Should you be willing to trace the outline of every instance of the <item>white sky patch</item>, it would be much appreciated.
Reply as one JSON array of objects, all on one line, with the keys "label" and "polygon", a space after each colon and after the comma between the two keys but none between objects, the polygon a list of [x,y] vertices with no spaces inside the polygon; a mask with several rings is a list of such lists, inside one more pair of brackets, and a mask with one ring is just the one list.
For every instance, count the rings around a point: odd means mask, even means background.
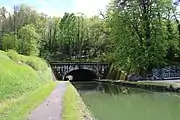
[{"label": "white sky patch", "polygon": [[103,10],[101,11],[105,10],[106,6],[111,1],[109,0],[76,0],[75,11],[76,12],[81,12],[88,16],[98,15],[96,14],[98,14],[98,10]]},{"label": "white sky patch", "polygon": [[48,6],[43,6],[40,8],[36,10],[40,13],[44,13],[48,15],[49,16],[59,16],[57,17],[61,16],[61,18],[64,14],[64,12],[55,10]]},{"label": "white sky patch", "polygon": [[13,7],[11,6],[4,5],[0,5],[0,7],[5,7],[8,13],[5,14],[6,17],[10,16],[9,15],[9,13],[13,13]]},{"label": "white sky patch", "polygon": [[11,3],[18,4],[24,4],[28,1],[30,0],[13,0],[13,2]]},{"label": "white sky patch", "polygon": [[44,0],[37,0],[39,3],[44,2],[46,1]]},{"label": "white sky patch", "polygon": [[[12,3],[13,5],[26,4],[31,7],[35,8],[38,12],[47,14],[49,16],[58,16],[62,17],[63,16],[65,12],[73,13],[77,13],[79,12],[83,13],[87,16],[89,17],[90,16],[96,15],[98,14],[98,10],[105,10],[106,6],[110,1],[111,0],[74,0],[73,7],[71,6],[72,7],[65,5],[67,6],[63,6],[62,10],[61,7],[61,5],[58,9],[52,6],[54,5],[47,2],[51,2],[55,4],[61,4],[61,1],[64,1],[62,0],[33,0],[31,5],[26,3],[31,3],[31,0],[12,0],[11,5],[9,6],[6,5],[5,7],[7,8],[9,12],[12,12],[12,7],[13,9]],[[35,6],[32,5],[35,4]],[[36,6],[37,5],[39,6]]]},{"label": "white sky patch", "polygon": [[[36,0],[37,4],[40,4],[41,6],[35,9],[40,13],[44,13],[48,15],[49,16],[55,16],[60,17],[58,16],[62,17],[63,16],[65,12],[69,12],[65,10],[62,11],[58,9],[56,9],[51,5],[48,4],[47,0]],[[54,0],[50,1],[56,3],[56,0],[52,1]],[[58,2],[57,4],[59,4]]]},{"label": "white sky patch", "polygon": [[[45,13],[51,16],[61,16],[61,17],[63,16],[65,12],[76,13],[80,12],[85,14],[85,15],[89,17],[90,16],[96,15],[98,14],[98,10],[105,10],[106,6],[111,1],[109,0],[75,0],[75,4],[73,9],[72,7],[72,11],[69,11],[65,9],[62,11],[57,10],[52,7],[54,6],[49,6],[46,2],[45,0],[36,0],[41,4],[41,8],[38,8],[38,11],[41,12]],[[68,6],[66,6],[67,8],[68,10]]]}]

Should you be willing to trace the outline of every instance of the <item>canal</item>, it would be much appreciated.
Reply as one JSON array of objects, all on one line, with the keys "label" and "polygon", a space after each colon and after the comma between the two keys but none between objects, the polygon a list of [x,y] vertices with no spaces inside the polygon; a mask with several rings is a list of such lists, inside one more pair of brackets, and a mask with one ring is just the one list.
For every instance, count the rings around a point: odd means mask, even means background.
[{"label": "canal", "polygon": [[178,94],[165,92],[152,92],[139,89],[126,88],[108,84],[97,83],[93,82],[95,83],[83,83],[85,84],[79,83],[73,83],[73,84],[77,89],[84,102],[90,111],[96,119],[97,120],[180,120],[180,98]]}]

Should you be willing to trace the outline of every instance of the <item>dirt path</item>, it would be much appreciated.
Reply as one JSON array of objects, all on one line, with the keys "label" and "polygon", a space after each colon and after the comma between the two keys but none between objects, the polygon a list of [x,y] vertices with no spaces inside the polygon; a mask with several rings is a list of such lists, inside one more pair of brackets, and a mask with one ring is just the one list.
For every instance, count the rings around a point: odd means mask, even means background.
[{"label": "dirt path", "polygon": [[32,112],[31,113],[28,118],[27,120],[61,120],[62,103],[64,93],[66,89],[66,83],[68,82],[60,82],[56,87],[48,98],[38,107]]}]

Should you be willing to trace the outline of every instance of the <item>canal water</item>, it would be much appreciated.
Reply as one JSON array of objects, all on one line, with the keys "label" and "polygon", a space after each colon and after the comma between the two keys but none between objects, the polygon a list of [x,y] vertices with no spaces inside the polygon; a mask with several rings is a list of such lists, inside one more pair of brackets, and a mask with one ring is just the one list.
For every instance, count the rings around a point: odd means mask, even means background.
[{"label": "canal water", "polygon": [[137,89],[126,88],[108,84],[96,83],[85,84],[80,83],[80,84],[77,83],[73,85],[76,87],[80,94],[84,102],[90,111],[96,119],[97,120],[180,120],[180,99],[179,95],[174,93],[160,92],[153,92]]}]

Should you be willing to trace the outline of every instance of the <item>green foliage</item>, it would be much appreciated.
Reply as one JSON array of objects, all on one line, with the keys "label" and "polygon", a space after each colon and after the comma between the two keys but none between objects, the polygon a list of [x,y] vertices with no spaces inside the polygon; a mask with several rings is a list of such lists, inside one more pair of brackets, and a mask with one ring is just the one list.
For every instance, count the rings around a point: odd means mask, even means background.
[{"label": "green foliage", "polygon": [[[105,13],[100,12],[101,17],[97,16],[87,17],[82,13],[75,14],[66,12],[62,18],[56,17],[49,17],[44,14],[40,14],[32,8],[25,5],[16,6],[20,9],[14,9],[14,14],[9,14],[9,17],[3,17],[0,27],[2,33],[0,33],[3,39],[3,50],[13,49],[22,55],[39,56],[50,61],[61,61],[68,60],[76,61],[81,58],[86,61],[104,61],[115,64],[120,69],[129,73],[147,74],[154,68],[161,67],[177,63],[180,59],[180,24],[178,17],[177,8],[171,4],[172,0],[151,1],[147,0],[143,0],[137,1],[133,0],[129,1],[125,0],[112,0]],[[32,60],[27,60],[26,63],[37,70],[37,67]],[[1,14],[2,16],[9,13],[3,8],[1,8]]]},{"label": "green foliage", "polygon": [[12,60],[20,64],[24,64],[22,63],[26,64],[34,69],[34,70],[39,71],[46,71],[48,67],[48,66],[45,60],[42,59],[34,56],[27,56],[19,55],[16,51],[12,50],[10,50],[7,52],[7,56]]},{"label": "green foliage", "polygon": [[109,8],[107,12],[106,26],[110,29],[109,39],[112,41],[110,45],[114,46],[110,55],[115,64],[121,69],[128,72],[133,73],[139,73],[143,75],[145,73],[150,72],[152,68],[168,65],[169,61],[177,60],[178,50],[177,44],[178,45],[177,31],[174,27],[174,23],[171,19],[173,12],[174,8],[171,4],[170,0],[160,1],[157,2],[153,0],[151,4],[148,0],[142,1],[130,1],[126,1],[122,3],[118,0],[114,0],[110,5],[109,3]]},{"label": "green foliage", "polygon": [[7,56],[12,60],[20,64],[24,64],[22,63],[26,64],[34,69],[34,70],[39,71],[46,71],[48,67],[48,66],[45,60],[42,59],[34,56],[27,56],[19,55],[16,51],[12,50],[10,50],[7,52]]},{"label": "green foliage", "polygon": [[38,47],[39,36],[36,32],[36,31],[33,25],[27,25],[23,27],[19,30],[19,32],[18,33],[20,37],[20,39],[18,49],[19,47],[18,52],[24,55],[31,55],[35,56],[38,55],[39,51],[38,50],[39,45]]},{"label": "green foliage", "polygon": [[2,49],[5,50],[13,49],[16,50],[17,49],[17,45],[18,39],[16,35],[10,34],[5,34],[2,39]]},{"label": "green foliage", "polygon": [[7,56],[12,60],[16,62],[20,62],[21,61],[21,57],[20,56],[17,52],[13,50],[9,50],[7,53]]},{"label": "green foliage", "polygon": [[[23,59],[22,61],[25,59],[30,59],[30,57],[23,56],[19,55],[19,56],[13,51],[11,51],[7,54],[11,53],[11,55],[9,55],[11,59],[7,59],[7,57],[1,57],[0,62],[0,101],[2,101],[6,99],[10,99],[18,97],[21,95],[34,90],[50,82],[50,80],[52,80],[51,76],[51,72],[47,65],[46,65],[44,61],[37,58],[31,58],[32,61],[33,59],[34,64],[38,64],[43,61],[44,65],[41,69],[37,67],[35,68],[39,70],[37,71],[36,71],[31,67],[29,65],[18,62],[17,63],[18,59]],[[5,54],[1,54],[0,56],[4,56]],[[37,63],[34,62],[38,59]]]},{"label": "green foliage", "polygon": [[105,32],[105,27],[103,19],[99,18],[98,16],[94,16],[90,18],[88,18],[82,13],[75,14],[71,13],[65,13],[61,19],[57,17],[49,17],[44,14],[40,14],[36,11],[30,7],[25,5],[19,5],[15,7],[13,15],[9,13],[2,8],[2,15],[9,14],[9,17],[3,19],[3,22],[0,23],[2,30],[3,31],[0,36],[5,36],[6,34],[13,33],[12,35],[17,37],[16,49],[10,46],[13,46],[13,42],[9,42],[8,41],[16,40],[14,38],[6,40],[8,43],[10,48],[3,48],[6,49],[11,49],[15,50],[19,53],[24,55],[28,55],[39,56],[49,60],[77,59],[82,56],[86,56],[87,60],[89,59],[100,60],[101,58],[101,54],[105,53],[106,46],[108,43],[106,40],[107,36]]},{"label": "green foliage", "polygon": [[28,56],[28,57],[22,59],[22,63],[23,62],[28,65],[32,67],[34,70],[41,71],[46,71],[48,67],[48,66],[45,60],[43,60],[37,57],[32,56]]}]

